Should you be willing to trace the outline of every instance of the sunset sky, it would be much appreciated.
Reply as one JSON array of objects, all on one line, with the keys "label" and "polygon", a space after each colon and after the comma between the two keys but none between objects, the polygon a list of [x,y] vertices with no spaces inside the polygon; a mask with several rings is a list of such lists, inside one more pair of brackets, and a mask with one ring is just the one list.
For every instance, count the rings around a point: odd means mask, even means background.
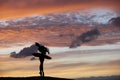
[{"label": "sunset sky", "polygon": [[[30,46],[36,42],[39,42],[45,44],[50,50],[50,55],[52,58],[52,60],[46,60],[45,65],[45,71],[47,76],[59,77],[70,78],[79,78],[83,77],[100,76],[109,76],[120,75],[120,41],[120,29],[117,28],[119,27],[112,26],[109,24],[110,20],[119,16],[120,14],[120,0],[0,0],[0,39],[0,77],[6,77],[10,76],[15,77],[21,76],[19,77],[28,76],[38,76],[39,71],[38,68],[39,64],[39,60],[36,60],[32,61],[31,59],[33,56],[28,57],[24,58],[17,58],[10,57],[10,53],[15,51],[18,55],[20,51],[26,49],[24,48],[30,49],[27,51],[31,51]],[[96,17],[94,14],[90,17],[95,17],[94,20],[91,18],[91,21],[98,21],[103,22],[107,21],[105,26],[97,23],[92,27],[88,27],[90,22],[86,20],[89,18],[84,17],[82,18],[85,23],[86,21],[88,26],[79,24],[75,27],[72,23],[72,25],[61,26],[57,25],[46,27],[38,25],[34,26],[31,26],[31,22],[32,23],[38,22],[35,24],[46,22],[47,25],[49,19],[51,19],[52,18],[45,19],[45,20],[39,17],[38,16],[38,20],[31,18],[21,19],[20,17],[32,16],[37,15],[42,15],[54,13],[66,12],[70,11],[71,12],[76,10],[77,11],[81,12],[78,14],[80,19],[81,19],[82,14],[81,16],[80,13],[82,13],[82,10],[86,10],[86,11],[90,10],[91,12],[92,14],[92,8],[95,13],[94,8],[96,11]],[[93,29],[93,27],[99,28],[100,34],[97,38],[96,40],[92,41],[88,45],[83,43],[81,46],[81,42],[84,42],[82,41],[78,41],[77,45],[80,44],[80,46],[76,48],[69,48],[72,42],[80,37],[82,39],[81,35],[84,33]],[[56,19],[61,21],[58,22],[67,21],[67,19],[69,24],[75,21],[74,17],[72,18],[74,19],[69,22],[70,18],[66,18],[62,17],[63,19],[59,20],[61,16],[59,17],[52,21],[52,22],[57,23]],[[23,24],[28,22],[26,21],[30,22],[28,26],[27,26]],[[109,8],[112,14],[108,14],[106,10],[109,12]],[[103,9],[101,10],[97,12],[97,8]],[[17,24],[16,23],[17,19],[14,18],[19,18]],[[19,19],[24,22],[19,23]],[[16,25],[9,25],[13,23]],[[100,13],[105,15],[101,15],[99,16]],[[7,24],[9,26],[3,26]],[[88,15],[83,15],[86,16]],[[67,16],[70,17],[72,16]],[[77,17],[76,20],[78,19]],[[27,53],[29,52],[24,52]]]},{"label": "sunset sky", "polygon": [[[93,49],[92,51],[92,48],[96,48],[94,47],[88,47],[84,48],[87,50],[80,50],[74,51],[64,52],[53,54],[53,53],[49,55],[54,59],[50,60],[45,60],[45,65],[44,63],[45,71],[45,75],[48,76],[56,77],[71,78],[91,77],[94,76],[94,77],[103,76],[108,76],[119,75],[120,73],[120,58],[119,60],[120,53],[119,55],[120,49],[118,48],[114,49],[116,45],[107,45],[109,46],[104,46],[104,49],[100,48],[100,46],[97,47],[99,49]],[[38,76],[39,71],[38,68],[39,64],[39,60],[31,60],[29,59],[33,56],[24,58],[20,58],[14,59],[16,58],[10,58],[9,55],[0,55],[0,65],[1,63],[0,72],[0,77],[4,77],[9,76],[15,77],[32,76]],[[119,44],[118,46],[120,46]],[[103,47],[102,45],[101,47]],[[91,50],[89,49],[91,48]],[[106,47],[108,48],[105,48]]]},{"label": "sunset sky", "polygon": [[0,19],[8,19],[20,17],[32,15],[41,14],[45,14],[57,12],[67,11],[79,9],[84,9],[95,8],[99,7],[104,8],[111,8],[119,12],[119,8],[120,0],[0,0]]}]

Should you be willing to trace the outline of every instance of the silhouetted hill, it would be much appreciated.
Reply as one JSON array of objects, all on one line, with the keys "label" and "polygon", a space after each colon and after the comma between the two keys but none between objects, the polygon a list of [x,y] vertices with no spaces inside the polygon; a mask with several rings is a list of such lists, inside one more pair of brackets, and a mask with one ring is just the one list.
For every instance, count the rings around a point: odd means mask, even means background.
[{"label": "silhouetted hill", "polygon": [[[39,78],[41,77],[35,76],[33,77],[1,77],[0,80],[43,80]],[[50,77],[45,77],[44,80],[73,80],[71,79],[62,78]]]},{"label": "silhouetted hill", "polygon": [[120,80],[120,76],[108,76],[104,77],[95,77],[85,78],[81,78],[75,80]]},{"label": "silhouetted hill", "polygon": [[[119,80],[120,80],[120,76],[107,76],[103,77],[97,77],[83,78],[78,78],[74,80]],[[0,80],[43,80],[38,76],[34,76],[32,77],[0,77]],[[73,80],[73,79],[62,78],[52,77],[45,77],[44,80]]]}]

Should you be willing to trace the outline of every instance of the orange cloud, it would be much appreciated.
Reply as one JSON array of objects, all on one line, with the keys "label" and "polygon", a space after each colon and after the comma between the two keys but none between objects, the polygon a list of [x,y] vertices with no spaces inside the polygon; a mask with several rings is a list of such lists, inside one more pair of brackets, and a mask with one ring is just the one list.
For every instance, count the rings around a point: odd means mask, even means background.
[{"label": "orange cloud", "polygon": [[81,9],[95,7],[95,8],[98,7],[107,7],[114,8],[118,10],[120,1],[118,0],[113,1],[115,0],[0,0],[0,6],[1,4],[0,11],[0,19],[9,19],[19,17],[30,15],[39,14],[44,14],[56,12],[66,11],[70,10]]}]

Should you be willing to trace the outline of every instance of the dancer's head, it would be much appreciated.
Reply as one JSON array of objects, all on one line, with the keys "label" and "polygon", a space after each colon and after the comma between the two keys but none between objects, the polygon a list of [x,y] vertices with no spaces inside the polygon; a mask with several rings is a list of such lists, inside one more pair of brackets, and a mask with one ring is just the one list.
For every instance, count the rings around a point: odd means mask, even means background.
[{"label": "dancer's head", "polygon": [[40,47],[42,45],[37,42],[35,42],[35,46]]}]

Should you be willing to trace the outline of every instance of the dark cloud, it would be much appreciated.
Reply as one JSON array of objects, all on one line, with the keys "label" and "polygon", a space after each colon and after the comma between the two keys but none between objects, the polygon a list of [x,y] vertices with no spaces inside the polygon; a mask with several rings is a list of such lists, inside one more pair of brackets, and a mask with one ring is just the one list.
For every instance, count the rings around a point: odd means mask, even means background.
[{"label": "dark cloud", "polygon": [[113,19],[109,20],[111,26],[112,25],[120,28],[120,17],[115,17],[117,18],[111,18]]},{"label": "dark cloud", "polygon": [[23,58],[28,56],[32,56],[32,54],[37,52],[37,47],[34,45],[29,46],[31,47],[26,47],[22,49],[19,53],[14,52],[10,53],[10,57],[17,58]]},{"label": "dark cloud", "polygon": [[84,43],[92,41],[96,39],[97,39],[97,38],[100,34],[99,30],[96,28],[90,31],[88,31],[86,32],[81,34],[80,36],[76,37],[76,39],[72,41],[71,46],[70,44],[70,48],[74,48],[79,46]]}]

